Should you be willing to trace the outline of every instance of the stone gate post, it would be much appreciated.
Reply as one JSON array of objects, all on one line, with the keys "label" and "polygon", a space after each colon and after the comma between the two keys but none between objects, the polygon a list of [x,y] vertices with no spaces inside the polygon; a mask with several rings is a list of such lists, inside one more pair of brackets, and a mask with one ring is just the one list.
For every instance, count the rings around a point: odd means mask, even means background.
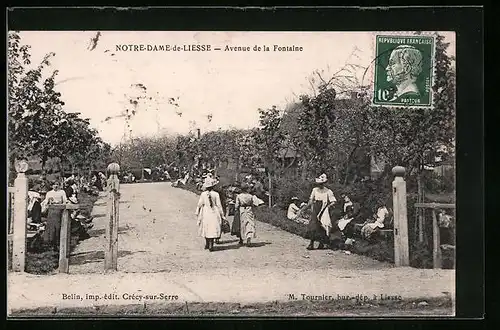
[{"label": "stone gate post", "polygon": [[119,201],[120,195],[119,193],[120,187],[118,175],[120,169],[119,164],[115,163],[108,164],[107,170],[110,175],[107,181],[108,201],[107,200],[108,218],[108,224],[106,227],[106,236],[105,263],[105,271],[117,271],[118,246],[118,237],[119,215]]},{"label": "stone gate post", "polygon": [[19,161],[16,165],[17,176],[14,182],[15,193],[14,194],[14,205],[13,209],[14,213],[13,236],[12,259],[12,270],[18,272],[25,272],[26,238],[27,217],[28,195],[28,179],[25,174],[28,169],[28,163],[25,161]]},{"label": "stone gate post", "polygon": [[404,181],[405,167],[397,166],[391,170],[395,177],[392,183],[393,193],[394,226],[394,230],[395,266],[409,266],[409,251],[408,230],[407,207],[406,184],[405,179]]}]

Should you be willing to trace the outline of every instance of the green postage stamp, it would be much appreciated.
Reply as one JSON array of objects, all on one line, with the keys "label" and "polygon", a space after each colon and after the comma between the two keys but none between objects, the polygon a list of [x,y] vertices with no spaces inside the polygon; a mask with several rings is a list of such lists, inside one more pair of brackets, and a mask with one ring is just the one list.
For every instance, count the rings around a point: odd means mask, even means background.
[{"label": "green postage stamp", "polygon": [[433,107],[433,102],[432,91],[434,68],[435,40],[433,36],[425,35],[376,35],[375,53],[374,86],[372,103],[376,106],[409,107]]}]

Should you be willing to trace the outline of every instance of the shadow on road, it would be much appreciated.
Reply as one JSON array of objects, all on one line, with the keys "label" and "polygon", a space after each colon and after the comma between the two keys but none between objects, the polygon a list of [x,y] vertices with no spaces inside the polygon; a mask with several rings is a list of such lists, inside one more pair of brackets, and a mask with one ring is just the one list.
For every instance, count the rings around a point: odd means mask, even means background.
[{"label": "shadow on road", "polygon": [[[88,232],[91,237],[95,237],[103,235],[105,235],[106,230],[104,229],[94,229],[96,230],[91,230]],[[118,234],[122,234],[128,231],[129,230],[134,228],[135,227],[119,227],[118,232]]]},{"label": "shadow on road", "polygon": [[107,214],[94,214],[93,217],[94,218],[96,219],[97,218],[105,217]]},{"label": "shadow on road", "polygon": [[[271,242],[258,242],[254,243],[251,243],[251,244],[247,246],[247,245],[242,246],[238,244],[232,245],[214,245],[214,251],[220,251],[237,249],[245,247],[251,248],[260,247],[267,245],[272,244]],[[238,240],[230,240],[228,241],[221,241],[221,244],[238,242]]]},{"label": "shadow on road", "polygon": [[[70,265],[80,265],[88,263],[97,262],[104,260],[105,256],[104,251],[90,251],[88,252],[83,252],[75,254],[70,256]],[[146,251],[138,251],[134,252],[128,251],[118,251],[118,258],[138,253],[146,253]]]},{"label": "shadow on road", "polygon": [[251,244],[247,247],[255,248],[253,247],[261,247],[263,246],[273,244],[270,242],[259,242],[255,243],[249,243]]},{"label": "shadow on road", "polygon": [[233,239],[231,240],[220,240],[220,244],[225,244],[234,243],[240,241],[237,239]]},{"label": "shadow on road", "polygon": [[215,245],[214,248],[214,252],[228,250],[230,250],[238,249],[242,246],[236,245]]}]

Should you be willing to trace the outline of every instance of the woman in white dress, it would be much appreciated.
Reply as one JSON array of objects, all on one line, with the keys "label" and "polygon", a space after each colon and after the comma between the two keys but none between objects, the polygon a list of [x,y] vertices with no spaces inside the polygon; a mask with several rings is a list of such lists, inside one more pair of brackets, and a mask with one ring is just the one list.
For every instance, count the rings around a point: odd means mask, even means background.
[{"label": "woman in white dress", "polygon": [[211,177],[206,179],[203,188],[206,190],[201,193],[199,201],[197,206],[196,213],[198,220],[199,233],[201,237],[204,237],[206,241],[205,248],[212,252],[214,248],[214,241],[221,236],[221,226],[224,215],[219,194],[213,190],[214,186],[219,182]]}]

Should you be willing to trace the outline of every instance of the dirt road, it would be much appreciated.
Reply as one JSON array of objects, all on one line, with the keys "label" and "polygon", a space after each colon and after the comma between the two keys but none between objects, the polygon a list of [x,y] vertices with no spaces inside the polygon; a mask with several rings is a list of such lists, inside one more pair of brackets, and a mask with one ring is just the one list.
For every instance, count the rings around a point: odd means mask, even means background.
[{"label": "dirt road", "polygon": [[[211,253],[203,249],[205,240],[197,236],[196,219],[194,215],[198,196],[185,190],[172,187],[167,183],[122,184],[121,189],[119,240],[119,255],[118,268],[124,272],[176,272],[209,271],[234,268],[265,272],[270,270],[285,271],[289,269],[311,270],[324,269],[350,269],[354,272],[366,269],[370,270],[393,267],[388,263],[382,263],[364,256],[347,255],[337,251],[320,250],[314,251],[306,251],[307,242],[302,238],[267,224],[259,222],[257,226],[257,237],[255,247],[250,248],[238,246],[236,237],[224,234],[221,240],[223,244],[216,246],[217,250]],[[81,273],[98,272],[103,269],[103,250],[105,245],[104,232],[106,207],[103,200],[98,202],[94,208],[95,226],[90,234],[94,237],[80,243],[70,259],[71,273]]]}]

